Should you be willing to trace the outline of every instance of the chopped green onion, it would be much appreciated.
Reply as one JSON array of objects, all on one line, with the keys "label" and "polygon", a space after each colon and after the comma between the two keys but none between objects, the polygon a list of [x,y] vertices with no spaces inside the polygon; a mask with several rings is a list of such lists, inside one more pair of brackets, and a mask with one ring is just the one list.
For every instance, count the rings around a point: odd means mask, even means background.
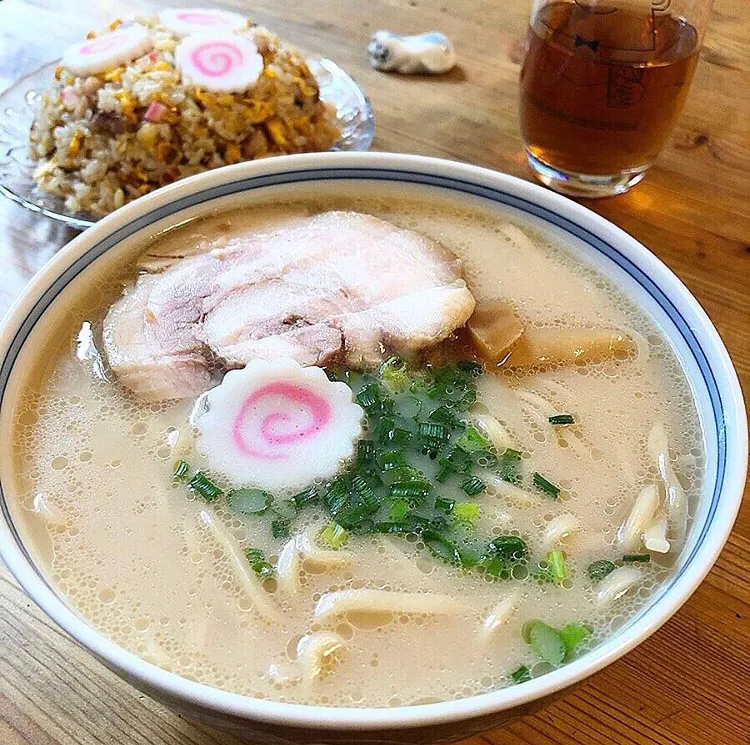
[{"label": "chopped green onion", "polygon": [[436,510],[443,513],[448,514],[452,512],[454,508],[455,504],[455,500],[445,498],[441,497],[436,497],[434,505]]},{"label": "chopped green onion", "polygon": [[404,428],[395,427],[390,429],[385,436],[385,444],[392,445],[399,447],[404,447],[409,443],[412,437],[412,433]]},{"label": "chopped green onion", "polygon": [[590,636],[592,632],[590,628],[583,624],[577,623],[568,623],[559,630],[559,634],[565,647],[566,653],[566,658],[572,657],[580,643]]},{"label": "chopped green onion", "polygon": [[420,502],[424,499],[432,488],[430,483],[423,479],[410,479],[412,480],[396,482],[389,487],[389,496],[395,499],[403,499],[412,504]]},{"label": "chopped green onion", "polygon": [[476,390],[472,388],[468,390],[459,398],[452,403],[452,407],[457,411],[467,411],[476,403],[477,397]]},{"label": "chopped green onion", "polygon": [[375,438],[378,443],[386,445],[391,443],[392,433],[396,426],[396,421],[394,417],[390,416],[382,416],[377,419],[373,433]]},{"label": "chopped green onion", "polygon": [[510,578],[510,573],[505,559],[499,555],[485,554],[480,561],[480,565],[484,570],[485,574],[495,578],[499,578],[506,579]]},{"label": "chopped green onion", "polygon": [[521,561],[527,556],[528,550],[526,543],[522,538],[514,535],[504,535],[490,541],[488,551],[510,561]]},{"label": "chopped green onion", "polygon": [[461,552],[456,544],[448,539],[437,531],[427,529],[422,532],[422,539],[430,551],[437,557],[448,563],[459,566],[463,564],[463,560]]},{"label": "chopped green onion", "polygon": [[411,510],[409,504],[405,501],[401,499],[397,499],[391,506],[390,513],[390,520],[397,523],[403,522]]},{"label": "chopped green onion", "polygon": [[448,442],[450,438],[450,430],[446,425],[436,422],[426,422],[418,424],[418,437],[423,449],[423,452],[436,451]]},{"label": "chopped green onion", "polygon": [[483,366],[477,362],[469,360],[462,360],[456,363],[457,370],[470,375],[475,378],[481,376],[483,372]]},{"label": "chopped green onion", "polygon": [[322,529],[318,537],[319,540],[334,549],[341,549],[347,542],[349,538],[349,532],[337,523],[331,523]]},{"label": "chopped green onion", "polygon": [[553,666],[558,666],[563,662],[566,652],[566,647],[560,635],[554,628],[539,620],[535,620],[524,624],[522,633],[524,638],[538,657],[543,661]]},{"label": "chopped green onion", "polygon": [[520,480],[519,472],[522,456],[521,452],[511,448],[508,448],[499,455],[499,472],[500,478],[511,483],[518,483]]},{"label": "chopped green onion", "polygon": [[381,406],[383,395],[380,385],[376,382],[371,382],[364,387],[355,397],[356,402],[369,414],[376,414],[381,410]]},{"label": "chopped green onion", "polygon": [[386,471],[407,466],[406,456],[403,451],[391,450],[380,454],[378,461],[381,470]]},{"label": "chopped green onion", "polygon": [[371,487],[361,475],[357,474],[351,479],[351,493],[354,498],[365,503],[371,503],[373,496],[373,491]]},{"label": "chopped green onion", "polygon": [[303,491],[293,496],[291,500],[294,504],[297,511],[299,511],[305,507],[315,503],[318,499],[318,491],[315,486],[311,486]]},{"label": "chopped green onion", "polygon": [[227,501],[230,507],[235,513],[246,514],[259,514],[265,512],[271,501],[270,495],[260,489],[246,488],[241,488],[230,491],[227,496]]},{"label": "chopped green onion", "polygon": [[450,427],[455,427],[459,422],[454,413],[445,405],[441,405],[433,410],[428,417],[429,421],[440,423]]},{"label": "chopped green onion", "polygon": [[259,549],[249,547],[245,549],[244,553],[254,572],[259,575],[262,579],[269,579],[276,577],[276,570],[271,564],[267,562],[264,552]]},{"label": "chopped green onion", "polygon": [[280,538],[287,537],[290,533],[290,525],[289,521],[281,519],[271,520],[271,532],[273,538]]},{"label": "chopped green onion", "polygon": [[453,446],[445,457],[438,460],[439,468],[436,478],[439,482],[445,481],[452,473],[465,474],[469,472],[472,466],[472,460],[470,455],[459,447]]},{"label": "chopped green onion", "polygon": [[531,680],[531,675],[529,667],[525,665],[521,665],[515,670],[511,674],[511,678],[515,684],[519,684]]},{"label": "chopped green onion", "polygon": [[193,476],[188,483],[189,488],[194,492],[198,494],[204,499],[209,502],[216,501],[224,492],[209,478],[202,471],[197,471]]},{"label": "chopped green onion", "polygon": [[424,478],[424,474],[412,466],[405,465],[400,467],[395,468],[387,472],[387,474],[390,479],[391,483],[403,482],[413,480],[419,480]]},{"label": "chopped green onion", "polygon": [[561,491],[560,487],[549,481],[538,472],[533,472],[533,484],[541,491],[555,499],[559,498]]},{"label": "chopped green onion", "polygon": [[391,357],[383,363],[380,369],[380,373],[385,383],[395,392],[402,392],[409,386],[410,380],[406,370],[405,362],[400,357]]},{"label": "chopped green onion", "polygon": [[472,525],[475,523],[479,516],[480,512],[480,506],[478,503],[469,501],[463,501],[455,503],[452,515],[459,521]]},{"label": "chopped green onion", "polygon": [[461,486],[462,490],[469,496],[473,496],[481,493],[486,490],[486,486],[484,482],[476,476],[472,476],[462,481]]},{"label": "chopped green onion", "polygon": [[375,443],[371,440],[359,440],[357,443],[357,461],[359,464],[368,463],[374,459],[376,451]]},{"label": "chopped green onion", "polygon": [[474,426],[468,425],[461,437],[456,441],[456,445],[465,452],[472,454],[480,452],[489,451],[492,447],[490,441],[485,438]]},{"label": "chopped green onion", "polygon": [[569,577],[569,572],[564,553],[559,550],[554,550],[547,553],[547,564],[552,576],[557,582],[561,582],[565,580]]},{"label": "chopped green onion", "polygon": [[549,423],[553,425],[570,425],[575,424],[575,420],[572,414],[561,414],[548,417]]},{"label": "chopped green onion", "polygon": [[598,560],[591,563],[588,567],[587,571],[591,579],[596,582],[601,580],[613,571],[617,567],[614,563],[608,560]]},{"label": "chopped green onion", "polygon": [[622,561],[626,563],[648,563],[651,559],[650,554],[626,554],[622,557]]},{"label": "chopped green onion", "polygon": [[295,502],[291,499],[287,500],[282,500],[274,501],[271,505],[271,510],[279,517],[285,520],[291,520],[295,518],[297,514],[297,510]]},{"label": "chopped green onion", "polygon": [[184,460],[179,460],[174,464],[173,477],[176,479],[181,480],[185,480],[189,472],[190,468],[189,464]]},{"label": "chopped green onion", "polygon": [[329,513],[335,517],[339,512],[343,510],[349,500],[349,490],[348,485],[344,479],[339,477],[328,484],[324,493],[324,503]]}]

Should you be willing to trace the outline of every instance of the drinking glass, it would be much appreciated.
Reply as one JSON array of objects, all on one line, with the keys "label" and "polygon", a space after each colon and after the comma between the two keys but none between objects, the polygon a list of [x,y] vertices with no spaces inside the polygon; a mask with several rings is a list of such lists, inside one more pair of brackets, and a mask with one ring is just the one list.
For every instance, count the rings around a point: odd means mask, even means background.
[{"label": "drinking glass", "polygon": [[534,0],[525,59],[521,71],[521,128],[529,164],[539,180],[556,191],[579,197],[604,197],[621,193],[641,181],[664,145],[682,109],[694,71],[712,0]]}]

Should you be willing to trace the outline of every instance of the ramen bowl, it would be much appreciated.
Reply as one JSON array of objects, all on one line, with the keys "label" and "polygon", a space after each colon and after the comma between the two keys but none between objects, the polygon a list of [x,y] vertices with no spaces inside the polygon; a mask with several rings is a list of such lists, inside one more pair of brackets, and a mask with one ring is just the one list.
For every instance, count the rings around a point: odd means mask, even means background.
[{"label": "ramen bowl", "polygon": [[620,657],[651,635],[687,600],[713,565],[729,534],[741,500],[747,470],[747,424],[738,379],[722,342],[704,311],[681,282],[648,249],[604,219],[569,200],[519,179],[470,165],[408,155],[328,153],[287,157],[241,164],[195,176],[148,195],[106,217],[67,245],[34,277],[5,320],[0,339],[0,437],[5,443],[25,357],[33,353],[34,333],[66,288],[96,263],[101,271],[148,237],[198,216],[263,199],[302,193],[352,194],[373,184],[392,184],[414,189],[439,191],[443,196],[482,203],[567,244],[612,281],[663,331],[689,382],[704,440],[705,468],[702,489],[685,544],[672,575],[655,591],[644,606],[609,638],[565,666],[518,685],[458,700],[389,708],[351,708],[294,704],[251,698],[204,685],[158,668],[102,635],[78,614],[48,581],[14,522],[12,510],[13,490],[8,453],[2,453],[0,554],[16,578],[42,610],[90,653],[137,688],[189,718],[243,733],[262,742],[422,742],[454,740],[497,727],[526,714]]}]

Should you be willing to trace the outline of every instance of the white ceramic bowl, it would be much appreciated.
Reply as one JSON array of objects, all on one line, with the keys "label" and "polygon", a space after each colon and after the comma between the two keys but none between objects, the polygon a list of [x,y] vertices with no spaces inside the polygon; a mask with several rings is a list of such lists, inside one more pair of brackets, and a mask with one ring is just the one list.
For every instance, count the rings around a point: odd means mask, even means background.
[{"label": "white ceramic bowl", "polygon": [[506,175],[460,163],[407,155],[330,153],[276,158],[215,170],[180,182],[139,199],[99,222],[69,244],[36,275],[5,320],[0,339],[0,442],[7,443],[9,400],[17,393],[15,363],[23,361],[25,341],[64,288],[95,261],[106,263],[144,237],[188,217],[241,201],[329,190],[350,194],[368,182],[409,184],[493,203],[496,208],[561,237],[607,274],[657,322],[670,341],[690,381],[704,434],[707,457],[705,484],[685,548],[674,576],[658,591],[640,613],[603,644],[569,664],[530,682],[458,701],[388,709],[323,708],[252,699],[201,685],[157,668],[108,640],[68,607],[33,564],[14,527],[5,500],[12,488],[7,471],[0,473],[1,496],[0,551],[9,568],[34,601],[65,630],[105,664],[140,689],[190,717],[226,727],[242,729],[263,742],[299,741],[418,742],[455,739],[500,725],[538,706],[540,702],[609,664],[649,636],[685,602],[711,568],[727,538],[740,503],[747,470],[747,425],[739,383],[723,343],[703,310],[681,282],[642,245],[604,219],[573,202],[540,187]]}]

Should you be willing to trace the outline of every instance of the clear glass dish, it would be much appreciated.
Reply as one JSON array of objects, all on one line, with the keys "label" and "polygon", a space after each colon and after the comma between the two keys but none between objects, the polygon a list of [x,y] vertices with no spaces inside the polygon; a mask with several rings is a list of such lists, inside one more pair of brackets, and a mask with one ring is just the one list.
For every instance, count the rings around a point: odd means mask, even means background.
[{"label": "clear glass dish", "polygon": [[[76,228],[84,229],[95,223],[99,218],[83,214],[69,212],[65,207],[63,199],[39,190],[32,177],[36,163],[30,159],[28,151],[28,136],[36,107],[42,92],[51,85],[57,60],[42,67],[16,82],[0,96],[0,193],[26,208]],[[374,117],[368,98],[356,82],[340,66],[328,59],[308,55],[307,64],[319,83],[321,98],[335,105],[341,137],[331,150],[344,151],[368,151],[374,138]]]}]

